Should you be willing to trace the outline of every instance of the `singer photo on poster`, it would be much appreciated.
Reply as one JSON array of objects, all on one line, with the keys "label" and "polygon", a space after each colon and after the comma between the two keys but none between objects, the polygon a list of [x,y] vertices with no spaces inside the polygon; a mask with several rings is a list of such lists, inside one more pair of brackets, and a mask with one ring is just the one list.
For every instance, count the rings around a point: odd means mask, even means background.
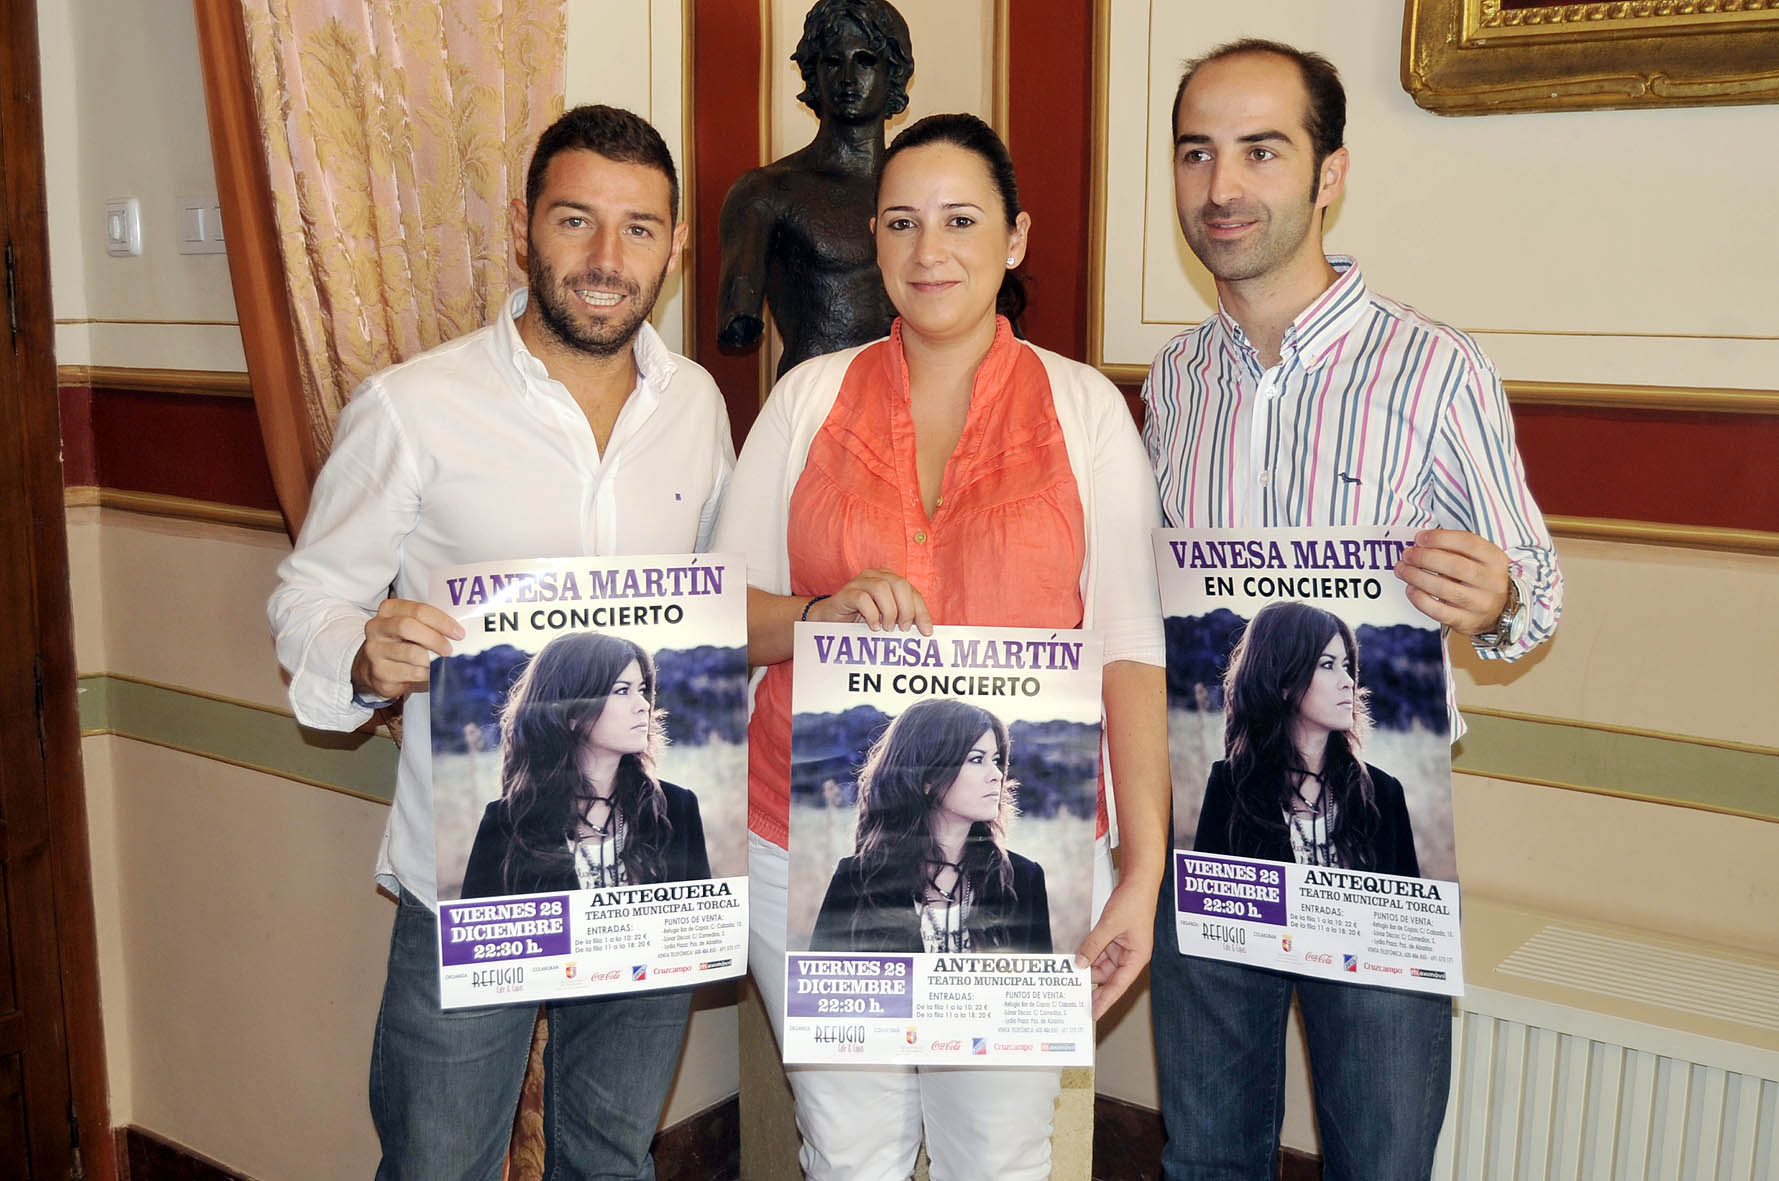
[{"label": "singer photo on poster", "polygon": [[433,762],[442,995],[446,1007],[673,987],[740,974],[745,964],[745,586],[738,569],[715,554],[495,563],[436,571],[433,601],[464,625],[468,636],[432,665],[429,720]]},{"label": "singer photo on poster", "polygon": [[1168,649],[1169,744],[1174,796],[1174,868],[1181,952],[1355,982],[1451,994],[1462,993],[1459,905],[1451,799],[1450,728],[1440,629],[1408,602],[1403,584],[1389,572],[1408,539],[1380,529],[1160,530],[1155,540]]},{"label": "singer photo on poster", "polygon": [[1090,1060],[1092,1040],[1087,979],[1072,955],[1090,927],[1100,728],[1100,641],[1093,633],[941,627],[931,637],[883,635],[858,626],[800,625],[793,702],[786,1061],[1058,1065]]}]

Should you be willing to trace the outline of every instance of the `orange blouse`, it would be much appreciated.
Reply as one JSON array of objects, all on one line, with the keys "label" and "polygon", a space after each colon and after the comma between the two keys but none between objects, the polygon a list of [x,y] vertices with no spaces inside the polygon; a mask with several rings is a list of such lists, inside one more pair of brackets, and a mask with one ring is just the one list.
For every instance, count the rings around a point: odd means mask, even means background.
[{"label": "orange blouse", "polygon": [[[898,319],[888,339],[863,349],[848,367],[832,409],[812,441],[790,502],[787,545],[793,595],[833,594],[865,568],[899,571],[920,591],[936,624],[1072,629],[1081,626],[1083,609],[1080,581],[1086,550],[1084,511],[1042,361],[1014,338],[1004,317],[977,375],[962,436],[944,471],[938,506],[930,519],[920,498],[908,378]],[[787,845],[791,714],[791,661],[769,667],[757,691],[750,727],[749,829],[781,846]],[[1103,794],[1099,832],[1106,831]]]}]

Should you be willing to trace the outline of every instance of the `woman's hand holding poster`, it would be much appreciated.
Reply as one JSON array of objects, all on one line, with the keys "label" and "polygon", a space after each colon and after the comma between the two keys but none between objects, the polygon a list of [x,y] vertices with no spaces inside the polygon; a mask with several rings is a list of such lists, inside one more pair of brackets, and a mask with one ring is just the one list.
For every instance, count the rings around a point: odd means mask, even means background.
[{"label": "woman's hand holding poster", "polygon": [[544,1000],[683,986],[740,975],[746,965],[746,587],[744,562],[725,555],[670,555],[487,563],[436,570],[430,601],[464,625],[467,635],[431,666],[429,711],[440,928],[441,1001],[444,1008]]},{"label": "woman's hand holding poster", "polygon": [[1090,927],[1100,742],[1102,641],[1094,632],[938,626],[930,637],[915,632],[875,632],[859,625],[797,625],[794,661],[785,1062],[975,1065],[1088,1065],[1094,1048],[1089,974],[1073,954]]},{"label": "woman's hand holding poster", "polygon": [[1391,569],[1413,535],[1374,527],[1303,530],[1157,530],[1155,544],[1166,633],[1177,935],[1182,953],[1344,981],[1455,995],[1463,992],[1451,795],[1450,730],[1441,628],[1413,607]]}]

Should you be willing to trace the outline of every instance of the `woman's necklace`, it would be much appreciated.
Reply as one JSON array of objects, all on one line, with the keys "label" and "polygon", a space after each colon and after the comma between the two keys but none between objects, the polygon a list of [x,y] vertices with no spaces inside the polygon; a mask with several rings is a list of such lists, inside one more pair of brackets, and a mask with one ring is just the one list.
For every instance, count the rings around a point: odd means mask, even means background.
[{"label": "woman's necklace", "polygon": [[[580,819],[571,842],[571,851],[579,884],[584,889],[602,888],[627,884],[627,875],[619,858],[626,838],[626,827],[610,795],[576,795],[576,801],[580,808]],[[605,821],[595,825],[587,815],[594,804],[604,803],[607,809]]]},{"label": "woman's necklace", "polygon": [[[1294,838],[1294,854],[1301,863],[1316,865],[1334,865],[1334,857],[1328,830],[1328,791],[1321,774],[1305,770],[1301,772],[1288,817]],[[1304,798],[1303,789],[1307,781],[1313,781],[1318,787],[1314,800]]]},{"label": "woman's necklace", "polygon": [[[931,891],[938,899],[949,903],[956,900],[958,891],[963,881],[962,862],[942,861],[935,861],[927,863],[933,867],[928,876],[927,883]],[[938,883],[939,875],[948,868],[954,871],[954,879],[950,890],[942,889]]]},{"label": "woman's necklace", "polygon": [[[928,863],[931,868],[927,876],[927,892],[920,907],[923,929],[923,945],[928,952],[955,953],[969,950],[967,935],[964,929],[964,915],[970,904],[972,896],[960,862],[937,861]],[[950,890],[940,888],[938,877],[947,868],[954,870],[954,879]]]},{"label": "woman's necklace", "polygon": [[[1298,774],[1293,811],[1298,811],[1297,805],[1301,804],[1303,809],[1314,815],[1320,812],[1326,796],[1326,788],[1321,773],[1302,769]],[[1314,799],[1308,798],[1303,790],[1312,781],[1316,786],[1316,794]]]},{"label": "woman's necklace", "polygon": [[[602,795],[590,794],[575,796],[579,811],[581,823],[578,827],[589,835],[596,835],[602,838],[610,836],[617,813],[614,803],[614,795]],[[593,823],[588,814],[595,804],[605,804],[607,809],[605,820],[598,824]]]}]

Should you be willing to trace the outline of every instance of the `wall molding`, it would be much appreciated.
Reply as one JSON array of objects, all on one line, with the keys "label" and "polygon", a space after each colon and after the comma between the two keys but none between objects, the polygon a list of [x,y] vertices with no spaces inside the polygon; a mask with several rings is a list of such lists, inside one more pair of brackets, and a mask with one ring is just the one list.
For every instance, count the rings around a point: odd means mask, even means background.
[{"label": "wall molding", "polygon": [[287,532],[283,516],[279,511],[252,508],[170,495],[75,484],[64,489],[64,503],[66,508],[91,507],[176,519],[228,525],[281,534]]},{"label": "wall molding", "polygon": [[117,1148],[119,1181],[252,1181],[252,1179],[184,1146],[135,1124],[114,1129]]},{"label": "wall molding", "polygon": [[[1769,787],[1779,776],[1779,748],[1489,709],[1465,709],[1471,729],[1454,754],[1453,772],[1778,822],[1779,806]],[[394,742],[378,732],[334,733],[302,728],[287,709],[121,674],[100,672],[80,675],[79,709],[82,736],[114,735],[383,804],[392,798],[398,752]]]},{"label": "wall molding", "polygon": [[106,735],[133,740],[381,804],[388,804],[393,798],[398,757],[396,743],[379,733],[318,731],[304,727],[285,709],[120,674],[98,673],[79,676],[80,731],[83,738]]},{"label": "wall molding", "polygon": [[1460,708],[1470,727],[1453,751],[1454,773],[1736,816],[1771,823],[1779,822],[1779,799],[1775,799],[1770,785],[1779,779],[1779,750],[1759,745],[1488,709]]},{"label": "wall molding", "polygon": [[1779,415],[1779,390],[1766,390],[1699,387],[1676,387],[1523,381],[1505,381],[1510,404],[1600,408],[1687,413]]},{"label": "wall molding", "polygon": [[58,386],[209,396],[252,397],[249,374],[242,372],[85,365],[62,365],[57,368]]},{"label": "wall molding", "polygon": [[[1779,390],[1507,380],[1503,382],[1510,405],[1626,410],[1652,413],[1779,415]],[[1116,384],[1140,386],[1148,377],[1148,367],[1129,364],[1099,364],[1098,369]]]},{"label": "wall molding", "polygon": [[1770,556],[1779,555],[1779,533],[1719,527],[1557,515],[1548,515],[1545,522],[1555,537],[1741,552]]},{"label": "wall molding", "polygon": [[1674,732],[1563,717],[1527,714],[1523,712],[1482,707],[1465,706],[1459,712],[1468,716],[1477,716],[1574,728],[1598,732],[1668,741],[1771,757],[1779,759],[1779,747],[1730,740],[1688,735]]}]

